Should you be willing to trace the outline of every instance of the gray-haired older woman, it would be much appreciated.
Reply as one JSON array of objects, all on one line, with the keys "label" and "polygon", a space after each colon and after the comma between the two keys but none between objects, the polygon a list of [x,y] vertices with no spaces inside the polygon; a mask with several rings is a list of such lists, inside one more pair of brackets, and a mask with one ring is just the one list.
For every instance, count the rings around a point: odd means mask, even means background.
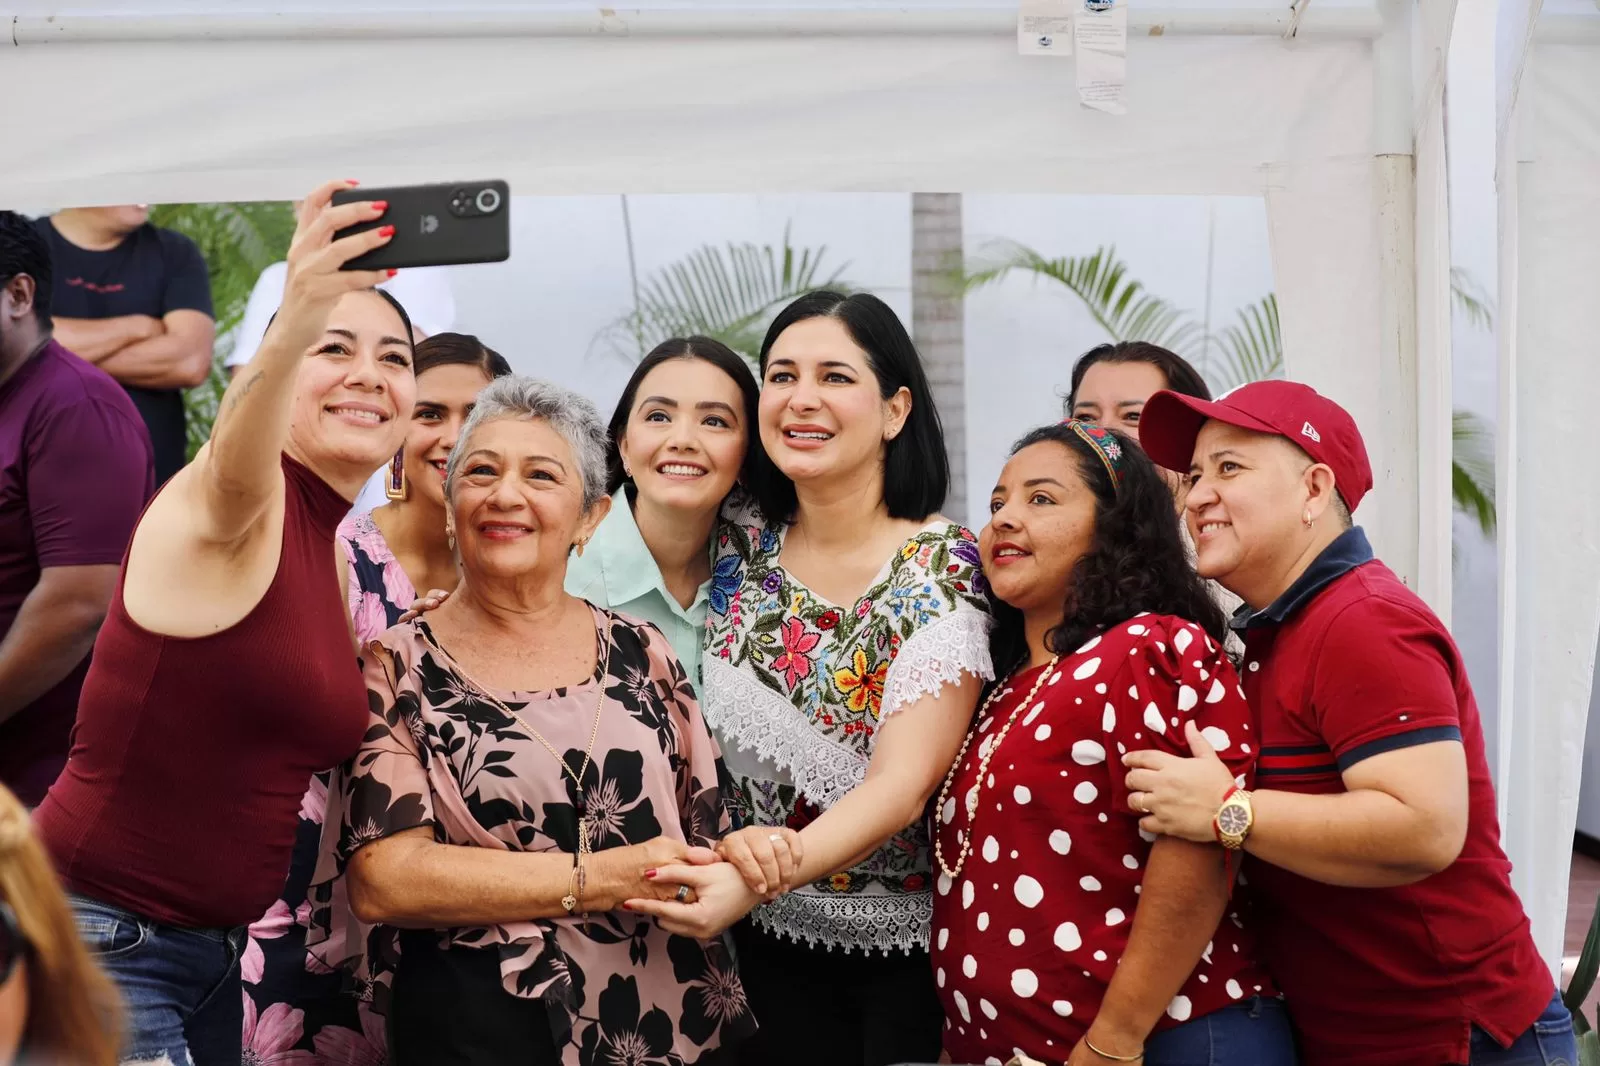
[{"label": "gray-haired older woman", "polygon": [[396,626],[368,645],[363,656],[371,717],[362,748],[333,782],[313,903],[311,950],[326,962],[353,964],[366,980],[385,967],[395,969],[387,1026],[393,1063],[568,1064],[657,1061],[690,1063],[754,1027],[732,960],[721,941],[702,942],[668,933],[653,920],[621,909],[625,900],[677,893],[649,880],[658,864],[715,860],[706,847],[728,829],[717,756],[682,666],[659,631],[572,598],[563,589],[568,554],[581,549],[605,514],[605,428],[592,403],[564,389],[523,377],[505,377],[483,390],[449,460],[446,479],[447,524],[461,558],[462,582],[446,603],[422,618]]}]

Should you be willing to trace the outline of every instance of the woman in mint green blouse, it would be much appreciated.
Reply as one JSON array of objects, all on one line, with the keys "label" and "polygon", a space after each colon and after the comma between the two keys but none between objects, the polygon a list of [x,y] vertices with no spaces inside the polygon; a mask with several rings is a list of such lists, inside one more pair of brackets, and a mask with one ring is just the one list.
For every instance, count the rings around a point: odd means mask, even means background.
[{"label": "woman in mint green blouse", "polygon": [[703,634],[708,604],[722,604],[738,586],[736,575],[714,573],[710,539],[723,501],[741,480],[760,445],[756,423],[758,387],[747,362],[722,343],[703,336],[666,340],[644,358],[627,384],[610,421],[607,491],[613,496],[611,512],[568,565],[566,591],[596,605],[651,622],[663,632],[699,692]]}]

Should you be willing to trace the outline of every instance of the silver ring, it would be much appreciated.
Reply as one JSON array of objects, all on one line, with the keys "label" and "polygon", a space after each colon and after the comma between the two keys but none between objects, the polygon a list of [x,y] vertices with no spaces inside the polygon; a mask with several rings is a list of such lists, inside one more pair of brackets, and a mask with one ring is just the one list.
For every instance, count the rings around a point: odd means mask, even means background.
[{"label": "silver ring", "polygon": [[677,902],[682,903],[686,902],[690,893],[690,888],[686,885],[681,885],[676,892],[675,897]]}]

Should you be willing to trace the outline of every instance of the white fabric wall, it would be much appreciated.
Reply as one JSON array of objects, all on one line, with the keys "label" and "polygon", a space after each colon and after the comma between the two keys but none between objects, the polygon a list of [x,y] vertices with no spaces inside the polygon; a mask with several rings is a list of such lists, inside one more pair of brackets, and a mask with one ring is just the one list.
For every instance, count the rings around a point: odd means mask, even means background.
[{"label": "white fabric wall", "polygon": [[1514,864],[1514,882],[1529,912],[1541,953],[1558,969],[1564,935],[1568,868],[1581,779],[1584,743],[1600,624],[1600,500],[1590,483],[1600,372],[1593,345],[1592,311],[1600,269],[1600,46],[1539,41],[1531,48],[1503,135],[1498,182],[1501,193],[1501,438],[1500,442],[1502,633],[1499,785],[1506,845]]}]

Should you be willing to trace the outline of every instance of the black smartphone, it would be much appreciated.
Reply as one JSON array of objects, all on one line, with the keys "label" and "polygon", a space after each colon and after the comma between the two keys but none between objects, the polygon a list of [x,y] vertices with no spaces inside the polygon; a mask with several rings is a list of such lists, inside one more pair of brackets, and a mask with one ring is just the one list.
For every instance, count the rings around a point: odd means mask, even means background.
[{"label": "black smartphone", "polygon": [[381,188],[356,187],[336,191],[331,198],[334,204],[378,200],[388,201],[388,209],[382,217],[337,231],[335,239],[386,225],[395,225],[395,236],[385,245],[345,263],[343,270],[372,270],[506,261],[509,257],[509,188],[505,181],[479,181]]}]

